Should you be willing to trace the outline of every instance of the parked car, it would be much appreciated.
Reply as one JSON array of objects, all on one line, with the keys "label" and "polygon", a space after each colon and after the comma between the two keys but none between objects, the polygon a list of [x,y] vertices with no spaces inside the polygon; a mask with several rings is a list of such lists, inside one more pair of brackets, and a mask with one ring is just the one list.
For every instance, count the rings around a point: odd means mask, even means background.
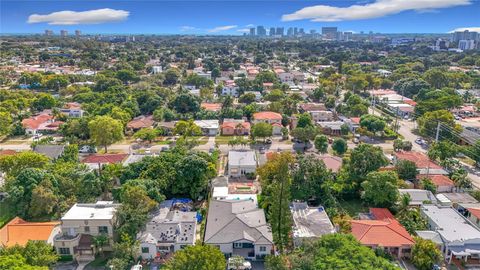
[{"label": "parked car", "polygon": [[162,146],[161,148],[161,152],[168,151],[170,147],[168,146]]},{"label": "parked car", "polygon": [[420,145],[424,144],[423,143],[423,140],[421,138],[417,138],[415,141],[415,143],[416,143]]},{"label": "parked car", "polygon": [[353,141],[354,144],[358,144],[359,143],[359,139],[358,138],[354,138]]},{"label": "parked car", "polygon": [[242,258],[243,260],[243,262],[239,261],[240,258],[239,258],[232,257],[228,259],[227,265],[227,269],[230,270],[251,270],[252,268],[251,263]]},{"label": "parked car", "polygon": [[95,146],[85,145],[84,145],[79,148],[79,153],[96,153],[97,151],[96,147]]},{"label": "parked car", "polygon": [[259,147],[259,153],[264,154],[265,152],[265,147]]},{"label": "parked car", "polygon": [[272,144],[272,140],[270,139],[266,139],[265,142],[267,144]]}]

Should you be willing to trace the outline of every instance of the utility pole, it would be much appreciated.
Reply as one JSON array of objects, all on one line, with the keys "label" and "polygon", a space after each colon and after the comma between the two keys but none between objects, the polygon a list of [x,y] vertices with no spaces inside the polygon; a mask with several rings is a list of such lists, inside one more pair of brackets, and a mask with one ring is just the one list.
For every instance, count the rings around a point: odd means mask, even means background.
[{"label": "utility pole", "polygon": [[[440,123],[438,120],[437,125],[436,132],[435,141],[437,143],[438,143],[440,128]],[[427,171],[426,175],[428,179],[429,174],[430,164],[430,159],[429,162],[427,164]]]}]

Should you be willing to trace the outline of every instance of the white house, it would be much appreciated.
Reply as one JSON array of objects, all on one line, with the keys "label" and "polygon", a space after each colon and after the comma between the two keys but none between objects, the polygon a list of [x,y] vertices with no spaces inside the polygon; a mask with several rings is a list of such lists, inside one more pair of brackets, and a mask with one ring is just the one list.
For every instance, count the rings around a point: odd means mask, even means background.
[{"label": "white house", "polygon": [[209,136],[216,136],[219,130],[220,125],[218,120],[195,120],[194,123],[201,128],[203,134]]},{"label": "white house", "polygon": [[152,214],[150,219],[147,223],[144,231],[140,232],[137,238],[140,243],[140,255],[145,259],[152,259],[156,258],[158,254],[168,254],[179,250],[189,245],[195,245],[197,222],[196,212],[184,212],[172,209],[172,200],[166,200],[160,205],[159,210]]},{"label": "white house", "polygon": [[259,209],[253,200],[245,199],[247,200],[211,200],[210,202],[204,240],[205,244],[216,246],[228,257],[238,255],[253,260],[262,259],[273,252],[273,238],[270,227],[267,223],[263,209]]},{"label": "white house", "polygon": [[228,175],[232,177],[239,177],[248,173],[255,173],[257,165],[257,160],[256,155],[254,151],[249,151],[229,151],[228,158]]}]

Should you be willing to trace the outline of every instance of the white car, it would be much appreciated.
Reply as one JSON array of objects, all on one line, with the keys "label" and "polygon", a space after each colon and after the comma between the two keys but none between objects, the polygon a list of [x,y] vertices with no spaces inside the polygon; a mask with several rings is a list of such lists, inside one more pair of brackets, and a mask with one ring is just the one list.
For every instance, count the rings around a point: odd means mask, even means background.
[{"label": "white car", "polygon": [[95,153],[97,152],[96,148],[88,145],[84,145],[79,148],[79,153]]}]

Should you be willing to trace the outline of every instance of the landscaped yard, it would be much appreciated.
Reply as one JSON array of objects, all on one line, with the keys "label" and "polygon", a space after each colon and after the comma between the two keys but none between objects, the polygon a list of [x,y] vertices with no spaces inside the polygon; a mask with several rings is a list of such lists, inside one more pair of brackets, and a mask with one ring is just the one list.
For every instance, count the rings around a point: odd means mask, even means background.
[{"label": "landscaped yard", "polygon": [[13,213],[11,213],[4,202],[0,202],[0,228],[14,217]]},{"label": "landscaped yard", "polygon": [[359,199],[349,199],[351,200],[339,201],[340,207],[348,213],[351,217],[355,217],[356,216],[360,213],[364,213],[368,212],[368,207],[367,207],[363,205],[361,200]]}]

